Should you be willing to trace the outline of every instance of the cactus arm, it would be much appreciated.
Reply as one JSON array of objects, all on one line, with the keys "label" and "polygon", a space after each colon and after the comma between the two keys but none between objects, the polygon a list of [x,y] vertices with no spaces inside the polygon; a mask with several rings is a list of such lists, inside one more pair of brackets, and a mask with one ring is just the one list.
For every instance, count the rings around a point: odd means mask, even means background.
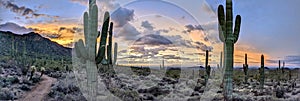
[{"label": "cactus arm", "polygon": [[241,21],[241,17],[242,16],[238,15],[237,14],[236,19],[234,31],[234,35],[235,39],[234,42],[235,44],[238,40],[240,31]]},{"label": "cactus arm", "polygon": [[226,36],[225,32],[226,34],[225,25],[226,27],[225,22],[225,17],[224,8],[221,4],[218,8],[218,16],[219,26],[218,24],[219,28],[219,37],[222,42],[225,42],[225,36],[226,38],[225,34]]},{"label": "cactus arm", "polygon": [[[88,12],[84,12],[84,38],[86,39],[90,39],[88,38],[89,34],[88,36],[89,30],[89,20],[88,22],[89,18]],[[86,41],[88,40],[84,40]]]},{"label": "cactus arm", "polygon": [[109,43],[108,47],[107,52],[108,50],[108,55],[107,53],[108,59],[108,64],[112,64],[112,41],[113,27],[113,22],[110,23],[109,37],[109,41],[108,45]]},{"label": "cactus arm", "polygon": [[98,53],[96,57],[96,62],[97,64],[101,63],[102,59],[106,57],[104,57],[105,53],[105,49],[107,37],[107,32],[109,24],[109,21],[110,17],[108,12],[105,12],[102,29],[100,39],[101,40],[100,43],[100,48],[98,49]]},{"label": "cactus arm", "polygon": [[79,40],[79,41],[75,43],[75,51],[78,58],[82,58],[86,59],[87,57],[86,48],[85,50],[84,44],[82,39]]}]

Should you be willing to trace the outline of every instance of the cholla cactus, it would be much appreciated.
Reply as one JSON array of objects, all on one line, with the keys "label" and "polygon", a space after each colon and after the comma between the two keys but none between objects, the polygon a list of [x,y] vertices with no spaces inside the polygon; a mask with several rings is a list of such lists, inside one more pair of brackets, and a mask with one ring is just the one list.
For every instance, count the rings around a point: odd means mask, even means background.
[{"label": "cholla cactus", "polygon": [[264,67],[265,69],[264,64],[264,55],[262,55],[261,58],[261,68],[259,69],[260,77],[260,88],[263,89],[264,83],[265,74],[264,73]]},{"label": "cholla cactus", "polygon": [[219,31],[219,36],[220,40],[224,43],[224,52],[225,58],[224,60],[225,74],[224,78],[225,82],[225,87],[224,95],[226,100],[230,100],[232,99],[233,83],[232,85],[233,79],[232,81],[233,75],[233,61],[234,45],[238,40],[240,30],[241,22],[241,16],[239,15],[236,16],[236,18],[234,30],[233,29],[233,17],[232,4],[232,0],[226,0],[226,16],[225,14],[224,7],[221,5],[219,5],[218,10]]},{"label": "cholla cactus", "polygon": [[247,54],[245,54],[245,64],[243,64],[243,68],[245,77],[245,83],[249,82],[248,81],[248,69],[247,58]]}]

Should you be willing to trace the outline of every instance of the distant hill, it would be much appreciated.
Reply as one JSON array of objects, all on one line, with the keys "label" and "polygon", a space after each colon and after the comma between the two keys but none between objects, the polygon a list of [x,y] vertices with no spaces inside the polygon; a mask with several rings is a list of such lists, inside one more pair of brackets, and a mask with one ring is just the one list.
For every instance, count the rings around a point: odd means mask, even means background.
[{"label": "distant hill", "polygon": [[47,62],[52,61],[60,61],[62,60],[71,62],[71,48],[66,48],[59,44],[48,39],[43,37],[37,33],[32,32],[27,34],[22,35],[18,35],[11,32],[8,32],[0,31],[0,61],[5,59],[6,58],[12,58],[21,61],[26,60],[26,62],[32,62],[28,60],[33,60],[43,62],[41,61]]}]

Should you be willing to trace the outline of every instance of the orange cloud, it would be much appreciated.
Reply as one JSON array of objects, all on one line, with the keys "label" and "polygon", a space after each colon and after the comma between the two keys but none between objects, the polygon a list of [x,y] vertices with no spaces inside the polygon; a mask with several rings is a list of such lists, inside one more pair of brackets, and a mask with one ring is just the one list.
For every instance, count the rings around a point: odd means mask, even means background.
[{"label": "orange cloud", "polygon": [[35,32],[40,34],[45,37],[50,39],[52,41],[57,42],[57,43],[62,45],[66,47],[72,47],[72,43],[74,42],[74,35],[79,31],[81,31],[81,28],[76,24],[67,24],[49,23],[41,23],[39,24],[34,24],[26,26],[27,28],[31,28],[34,29]]}]

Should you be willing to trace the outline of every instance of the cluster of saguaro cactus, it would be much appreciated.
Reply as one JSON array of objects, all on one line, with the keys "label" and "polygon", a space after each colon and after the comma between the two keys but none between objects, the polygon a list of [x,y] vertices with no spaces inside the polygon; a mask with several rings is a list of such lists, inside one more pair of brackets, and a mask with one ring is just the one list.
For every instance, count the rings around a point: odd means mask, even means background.
[{"label": "cluster of saguaro cactus", "polygon": [[[75,47],[77,56],[81,58],[90,60],[96,62],[96,64],[108,65],[109,64],[111,65],[116,63],[117,59],[117,49],[118,45],[119,44],[115,43],[114,54],[114,59],[112,59],[112,39],[113,29],[113,25],[112,21],[109,25],[110,17],[110,16],[108,12],[105,12],[103,25],[102,27],[101,36],[100,35],[100,34],[101,33],[97,31],[97,22],[92,22],[93,20],[97,21],[97,14],[94,14],[96,10],[93,10],[92,8],[92,12],[89,17],[88,12],[85,12],[84,17],[84,25],[85,41],[85,45],[82,39],[80,39],[77,43],[76,41]],[[100,42],[98,50],[97,49],[96,46],[96,39],[100,36],[100,41]],[[106,45],[107,43],[107,36],[108,38],[108,45]],[[96,53],[96,50],[99,52]],[[109,35],[106,34],[109,33]],[[91,17],[96,17],[94,18]],[[109,26],[109,31],[108,29]],[[94,27],[95,25],[95,29]],[[106,51],[106,55],[105,53]]]},{"label": "cluster of saguaro cactus", "polygon": [[[100,66],[105,65],[112,64],[111,54],[112,40],[113,27],[113,23],[110,23],[110,16],[109,12],[105,12],[104,17],[101,34],[101,37],[99,32],[98,31],[98,8],[96,4],[96,0],[89,0],[89,11],[84,13],[84,42],[81,38],[78,42],[75,43],[75,48],[76,56],[86,65],[87,77],[87,85],[88,97],[89,95],[88,100],[96,101],[97,81],[97,72],[98,72],[97,68],[102,68],[97,66]],[[97,41],[100,35],[100,43],[98,50],[96,53],[97,49]],[[108,46],[106,46],[107,38],[107,34],[109,31]],[[114,57],[117,57],[116,50],[115,51]],[[107,56],[104,55],[107,50]],[[98,64],[102,64],[103,65],[98,65]],[[116,59],[113,60],[116,61]]]},{"label": "cluster of saguaro cactus", "polygon": [[219,5],[218,10],[219,31],[219,36],[220,40],[224,43],[224,52],[225,58],[224,56],[225,77],[224,76],[225,84],[225,89],[224,93],[225,99],[229,100],[232,99],[233,83],[232,85],[233,79],[232,81],[233,75],[233,62],[234,44],[237,42],[239,35],[241,23],[241,16],[239,15],[236,16],[234,31],[233,30],[233,15],[232,4],[232,0],[226,0],[226,13],[225,15],[224,7],[221,5]]},{"label": "cluster of saguaro cactus", "polygon": [[243,68],[245,77],[244,76],[245,82],[246,84],[248,81],[248,69],[247,58],[247,54],[245,54],[245,64],[243,64]]},{"label": "cluster of saguaro cactus", "polygon": [[260,88],[263,89],[265,76],[264,71],[264,67],[265,69],[264,64],[264,55],[262,55],[261,58],[261,68],[259,69],[260,77]]}]

